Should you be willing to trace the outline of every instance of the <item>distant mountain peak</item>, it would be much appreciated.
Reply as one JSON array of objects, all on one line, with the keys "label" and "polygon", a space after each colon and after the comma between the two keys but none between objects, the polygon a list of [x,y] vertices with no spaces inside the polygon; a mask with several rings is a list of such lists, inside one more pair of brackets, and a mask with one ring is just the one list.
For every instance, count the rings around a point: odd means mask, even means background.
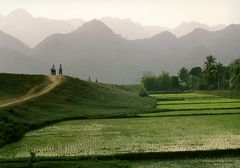
[{"label": "distant mountain peak", "polygon": [[119,22],[117,23],[122,22],[123,22],[131,24],[137,24],[143,26],[139,23],[135,22],[128,18],[122,19],[117,17],[113,18],[115,17],[102,17],[104,18],[100,18],[100,21],[104,22],[102,23],[109,22]]},{"label": "distant mountain peak", "polygon": [[159,34],[159,35],[166,36],[170,36],[175,37],[175,35],[169,31],[164,31],[160,33]]},{"label": "distant mountain peak", "polygon": [[205,24],[195,21],[191,21],[189,22],[183,22],[178,26],[185,25],[191,25],[189,24],[194,25],[198,25],[196,26],[201,25],[205,25]]},{"label": "distant mountain peak", "polygon": [[152,37],[152,38],[157,39],[157,38],[162,39],[176,39],[177,37],[172,33],[168,31],[164,31],[160,33]]},{"label": "distant mountain peak", "polygon": [[[239,29],[240,27],[240,25],[238,24],[231,24],[225,28],[226,29],[232,30],[235,29]],[[223,29],[223,30],[224,30],[224,29]]]},{"label": "distant mountain peak", "polygon": [[203,28],[197,28],[192,31],[194,32],[200,33],[205,32],[206,33],[207,32],[211,32]]},{"label": "distant mountain peak", "polygon": [[13,10],[10,14],[9,12],[8,17],[21,18],[21,19],[24,18],[32,18],[33,16],[29,13],[23,9],[17,9]]},{"label": "distant mountain peak", "polygon": [[184,22],[177,26],[176,29],[182,28],[189,29],[202,28],[207,29],[210,27],[207,25],[199,22],[193,21],[189,22]]},{"label": "distant mountain peak", "polygon": [[30,50],[27,46],[17,39],[9,34],[6,33],[0,30],[0,48],[6,48],[17,51],[23,54],[29,54]]},{"label": "distant mountain peak", "polygon": [[195,29],[191,32],[187,34],[180,37],[180,39],[191,38],[197,39],[209,36],[213,35],[211,33],[211,31],[206,30],[203,28],[197,28]]},{"label": "distant mountain peak", "polygon": [[83,24],[81,27],[74,31],[74,33],[83,32],[87,31],[88,32],[95,32],[108,33],[112,33],[113,35],[113,31],[103,23],[100,21],[96,19],[95,19],[93,20],[92,20]]},{"label": "distant mountain peak", "polygon": [[[6,38],[6,37],[9,38],[14,38],[14,39],[16,38],[0,30],[0,38],[3,38],[3,37]],[[3,39],[0,39],[1,40]]]},{"label": "distant mountain peak", "polygon": [[240,24],[233,24],[229,25],[225,28],[218,31],[216,31],[226,35],[229,34],[235,34],[235,36],[237,36],[239,31],[240,31]]}]

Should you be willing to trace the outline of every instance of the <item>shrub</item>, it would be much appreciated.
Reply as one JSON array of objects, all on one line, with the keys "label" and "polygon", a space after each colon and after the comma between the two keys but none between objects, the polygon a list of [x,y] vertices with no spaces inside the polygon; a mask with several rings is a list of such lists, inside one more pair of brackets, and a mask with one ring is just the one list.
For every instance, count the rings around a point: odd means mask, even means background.
[{"label": "shrub", "polygon": [[149,96],[148,92],[144,86],[145,85],[141,84],[139,94],[139,96],[144,97],[145,97]]}]

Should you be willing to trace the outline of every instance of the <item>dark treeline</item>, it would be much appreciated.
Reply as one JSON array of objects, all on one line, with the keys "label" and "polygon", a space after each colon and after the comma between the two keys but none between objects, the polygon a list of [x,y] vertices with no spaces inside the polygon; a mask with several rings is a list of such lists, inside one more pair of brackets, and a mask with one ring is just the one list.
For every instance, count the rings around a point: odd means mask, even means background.
[{"label": "dark treeline", "polygon": [[230,89],[235,89],[240,90],[240,59],[237,59],[227,66],[224,66],[221,62],[217,62],[217,60],[213,55],[208,55],[205,60],[202,67],[195,67],[188,69],[184,67],[180,69],[177,76],[170,76],[168,72],[163,72],[157,76],[150,73],[146,73],[142,78],[141,85],[141,91],[143,92],[145,88],[148,91],[163,91],[198,90],[214,90],[219,89],[217,90]]}]

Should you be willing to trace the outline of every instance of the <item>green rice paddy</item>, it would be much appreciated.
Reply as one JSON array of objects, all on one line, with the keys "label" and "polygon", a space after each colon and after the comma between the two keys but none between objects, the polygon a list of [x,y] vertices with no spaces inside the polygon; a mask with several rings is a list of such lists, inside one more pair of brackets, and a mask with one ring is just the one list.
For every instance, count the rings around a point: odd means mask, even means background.
[{"label": "green rice paddy", "polygon": [[30,151],[36,152],[38,156],[70,156],[107,155],[123,153],[152,152],[184,151],[201,150],[232,149],[240,147],[240,121],[239,123],[240,113],[239,115],[221,116],[197,116],[181,117],[149,118],[113,119],[89,120],[67,121],[34,131],[27,133],[23,139],[18,142],[6,146],[0,150],[0,157],[27,157]]},{"label": "green rice paddy", "polygon": [[[163,94],[151,95],[159,100],[157,104],[156,109],[149,113],[139,114],[132,116],[128,114],[125,118],[107,119],[86,119],[62,122],[43,128],[29,132],[19,141],[5,146],[0,151],[0,159],[17,158],[29,157],[29,151],[35,152],[37,156],[51,157],[92,156],[109,156],[119,154],[162,152],[164,153],[182,151],[202,151],[217,150],[240,149],[240,99],[232,98],[225,98],[208,94],[194,93],[188,93],[186,94]],[[139,161],[128,163],[124,161],[117,161],[119,165],[125,164],[131,167],[202,167],[218,167],[224,164],[225,167],[231,166],[235,167],[239,166],[239,159],[232,158],[218,159],[206,158],[208,159],[195,159],[164,161]],[[76,163],[70,162],[74,165]]]},{"label": "green rice paddy", "polygon": [[[240,107],[240,99],[235,99],[218,97],[218,96],[204,94],[198,93],[189,93],[187,94],[171,94],[151,95],[161,100],[158,103],[156,108],[162,111],[167,110],[171,111],[178,110],[201,110],[208,109],[206,110],[223,109],[239,109]],[[177,100],[180,99],[182,100]]]},{"label": "green rice paddy", "polygon": [[231,99],[196,93],[188,94],[175,94],[153,95],[153,97],[170,98],[181,98],[184,100],[178,101],[160,100],[156,108],[159,109],[169,109],[165,112],[139,114],[139,118],[105,119],[80,120],[63,122],[47,127],[27,133],[21,141],[6,146],[0,150],[0,157],[4,158],[11,157],[27,157],[30,151],[34,151],[39,156],[80,156],[103,155],[108,155],[126,153],[151,152],[162,152],[206,150],[227,149],[234,149],[240,147],[240,108],[240,104],[238,99]]}]

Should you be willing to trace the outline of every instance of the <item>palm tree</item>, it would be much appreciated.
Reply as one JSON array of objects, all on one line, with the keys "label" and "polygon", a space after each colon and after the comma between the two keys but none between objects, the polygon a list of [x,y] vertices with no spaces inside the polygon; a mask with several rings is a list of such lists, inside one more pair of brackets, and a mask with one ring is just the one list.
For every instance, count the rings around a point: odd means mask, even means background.
[{"label": "palm tree", "polygon": [[210,85],[214,84],[215,80],[216,66],[216,58],[214,56],[210,55],[208,56],[207,56],[205,61],[204,62],[204,72],[205,72],[208,84]]},{"label": "palm tree", "polygon": [[214,56],[210,55],[208,56],[207,56],[205,61],[204,62],[204,68],[206,71],[210,70],[211,71],[215,65],[216,63],[216,58]]}]

